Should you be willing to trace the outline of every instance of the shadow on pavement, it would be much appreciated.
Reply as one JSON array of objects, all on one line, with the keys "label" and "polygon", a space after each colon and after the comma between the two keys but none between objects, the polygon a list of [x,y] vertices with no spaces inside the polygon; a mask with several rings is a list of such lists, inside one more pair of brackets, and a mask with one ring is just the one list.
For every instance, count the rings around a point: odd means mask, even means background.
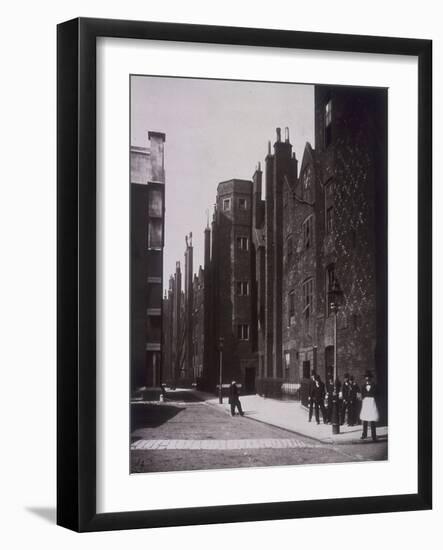
[{"label": "shadow on pavement", "polygon": [[352,440],[351,443],[361,445],[371,444],[373,445],[379,443],[387,443],[388,441],[388,436],[384,435],[380,435],[382,436],[377,436],[377,437],[376,441],[373,441],[371,437],[369,437],[363,440],[359,438],[359,439]]},{"label": "shadow on pavement", "polygon": [[189,390],[182,390],[179,389],[175,390],[167,390],[165,396],[167,401],[172,401],[193,402],[202,402],[202,400]]},{"label": "shadow on pavement", "polygon": [[167,404],[146,404],[148,405],[140,404],[133,404],[131,407],[131,432],[140,428],[154,428],[160,426],[172,418],[186,408]]}]

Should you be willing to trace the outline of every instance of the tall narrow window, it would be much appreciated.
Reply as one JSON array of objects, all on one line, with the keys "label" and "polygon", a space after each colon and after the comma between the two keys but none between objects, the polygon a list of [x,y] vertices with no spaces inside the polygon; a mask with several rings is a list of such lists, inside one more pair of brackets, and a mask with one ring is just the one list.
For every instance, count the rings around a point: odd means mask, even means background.
[{"label": "tall narrow window", "polygon": [[331,143],[332,137],[332,100],[330,100],[326,103],[325,108],[325,114],[324,112],[325,120],[325,147],[326,147]]},{"label": "tall narrow window", "polygon": [[248,281],[238,281],[237,284],[237,295],[241,296],[245,296],[249,295],[249,285]]},{"label": "tall narrow window", "polygon": [[249,338],[249,325],[245,324],[241,324],[237,325],[237,336],[239,340],[248,340]]},{"label": "tall narrow window", "polygon": [[325,230],[326,234],[332,234],[334,230],[335,221],[334,219],[335,215],[334,210],[334,200],[335,184],[333,178],[327,181],[324,189],[325,195]]},{"label": "tall narrow window", "polygon": [[247,200],[243,198],[240,198],[238,201],[239,209],[244,211],[247,210]]},{"label": "tall narrow window", "polygon": [[150,190],[149,193],[149,213],[148,211],[150,217],[162,217],[163,212],[162,211],[163,207],[162,192],[159,190]]},{"label": "tall narrow window", "polygon": [[311,214],[303,223],[303,232],[304,248],[307,249],[311,247],[313,243],[313,217]]},{"label": "tall narrow window", "polygon": [[155,343],[159,344],[161,342],[162,328],[162,324],[160,316],[149,316],[146,320],[146,340],[151,344]]},{"label": "tall narrow window", "polygon": [[303,283],[303,312],[304,324],[306,333],[310,334],[311,320],[312,315],[313,297],[313,279],[311,278]]},{"label": "tall narrow window", "polygon": [[223,199],[223,210],[225,211],[229,211],[231,208],[231,200],[230,198],[227,198]]},{"label": "tall narrow window", "polygon": [[291,291],[288,296],[288,325],[291,326],[295,323],[295,292]]},{"label": "tall narrow window", "polygon": [[163,220],[160,218],[153,218],[149,221],[148,228],[148,249],[161,249],[163,245]]},{"label": "tall narrow window", "polygon": [[326,210],[326,233],[328,234],[332,234],[334,227],[334,210],[333,206],[329,206]]},{"label": "tall narrow window", "polygon": [[291,261],[293,252],[293,239],[291,235],[287,238],[286,244],[287,262]]},{"label": "tall narrow window", "polygon": [[309,360],[305,360],[302,365],[303,373],[302,371],[303,378],[308,379],[310,378],[310,362]]},{"label": "tall narrow window", "polygon": [[240,250],[247,251],[248,249],[248,239],[249,238],[241,236],[243,237],[237,237],[237,248]]},{"label": "tall narrow window", "polygon": [[326,271],[326,295],[327,313],[328,317],[331,313],[331,303],[330,290],[332,289],[335,279],[335,268],[334,264],[331,264],[327,266]]},{"label": "tall narrow window", "polygon": [[311,203],[313,199],[313,174],[311,166],[307,166],[305,170],[303,171],[303,175],[301,176],[302,186],[303,199],[308,202]]}]

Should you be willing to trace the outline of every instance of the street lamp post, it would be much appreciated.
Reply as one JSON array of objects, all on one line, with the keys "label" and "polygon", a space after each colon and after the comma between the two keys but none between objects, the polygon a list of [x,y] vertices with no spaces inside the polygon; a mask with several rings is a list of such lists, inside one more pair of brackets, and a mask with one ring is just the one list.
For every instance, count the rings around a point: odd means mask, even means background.
[{"label": "street lamp post", "polygon": [[223,346],[224,338],[220,336],[219,341],[219,403],[221,404],[223,403],[222,388],[222,376],[223,370],[222,371],[223,364],[222,366],[223,352]]},{"label": "street lamp post", "polygon": [[333,382],[332,408],[331,417],[332,430],[333,434],[338,434],[340,431],[339,404],[339,400],[337,380],[337,314],[340,307],[343,296],[343,293],[340,287],[337,279],[335,279],[330,290],[328,291],[330,308],[334,314],[334,359]]}]

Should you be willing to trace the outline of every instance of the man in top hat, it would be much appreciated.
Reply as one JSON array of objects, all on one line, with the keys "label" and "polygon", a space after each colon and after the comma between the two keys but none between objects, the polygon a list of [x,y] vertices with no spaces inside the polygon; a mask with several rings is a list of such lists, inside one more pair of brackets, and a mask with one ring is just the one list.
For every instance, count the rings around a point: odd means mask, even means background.
[{"label": "man in top hat", "polygon": [[367,371],[365,375],[365,381],[362,386],[361,390],[362,400],[362,406],[360,414],[360,418],[363,423],[363,431],[360,439],[366,439],[369,422],[371,426],[371,434],[373,441],[376,441],[376,423],[379,419],[379,415],[376,403],[376,386],[372,379],[373,377],[371,371]]}]

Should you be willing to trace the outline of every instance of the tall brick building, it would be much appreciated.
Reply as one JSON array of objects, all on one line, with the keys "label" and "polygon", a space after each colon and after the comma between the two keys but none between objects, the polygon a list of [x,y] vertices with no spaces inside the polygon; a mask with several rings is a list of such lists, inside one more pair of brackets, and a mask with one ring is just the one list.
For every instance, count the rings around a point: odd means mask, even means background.
[{"label": "tall brick building", "polygon": [[[248,391],[255,391],[256,355],[253,344],[256,321],[253,317],[252,273],[252,248],[251,244],[253,185],[251,181],[234,179],[218,184],[216,200],[211,229],[207,226],[204,232],[204,269],[200,266],[198,274],[191,281],[192,242],[187,238],[185,257],[186,271],[193,290],[187,290],[184,297],[185,309],[178,322],[184,326],[182,358],[183,368],[175,372],[175,382],[185,384],[196,382],[204,389],[214,390],[219,380],[219,339],[223,338],[223,383],[228,383],[234,378],[238,379]],[[168,295],[164,302],[164,308],[169,310],[176,295],[172,281]],[[171,325],[175,316],[167,316],[167,325],[164,330],[165,334],[171,334]],[[172,345],[173,349],[177,348],[177,340]]]},{"label": "tall brick building", "polygon": [[277,128],[277,137],[272,154],[270,142],[268,146],[268,153],[265,160],[265,201],[260,200],[262,175],[259,166],[253,177],[254,182],[253,249],[254,266],[253,293],[258,298],[253,302],[257,337],[254,342],[258,363],[258,390],[266,394],[271,386],[279,391],[286,378],[283,362],[283,325],[282,320],[284,301],[283,291],[287,274],[283,256],[284,246],[284,222],[283,213],[284,195],[286,182],[295,180],[297,176],[297,161],[289,140],[289,131],[285,128],[285,140],[281,140],[281,131]]},{"label": "tall brick building", "polygon": [[[298,174],[296,160],[290,153],[289,135],[285,137],[285,150],[278,130],[273,156],[269,153],[266,160],[265,216],[262,225],[256,224],[253,241],[256,258],[257,305],[259,334],[258,345],[259,378],[258,389],[261,393],[278,395],[299,388],[302,399],[306,397],[309,374],[313,369],[325,379],[334,369],[334,347],[333,316],[327,294],[336,280],[343,291],[343,301],[337,315],[337,373],[341,380],[345,371],[361,380],[366,369],[372,369],[376,373],[385,407],[387,378],[386,321],[386,146],[386,95],[384,91],[341,87],[315,86],[315,123],[316,149],[307,142]],[[263,203],[257,202],[258,213],[263,211]],[[275,220],[282,220],[280,228]]]},{"label": "tall brick building", "polygon": [[205,301],[204,278],[204,270],[200,265],[198,273],[194,275],[193,284],[193,310],[192,314],[193,318],[192,329],[192,370],[191,377],[193,381],[200,380],[203,375],[204,352],[205,344],[205,330],[204,326],[205,320]]},{"label": "tall brick building", "polygon": [[[193,329],[193,340],[202,343],[202,349],[197,348],[200,378],[207,389],[214,389],[218,381],[219,338],[223,337],[223,381],[238,380],[246,390],[277,396],[285,395],[305,399],[310,372],[314,370],[324,378],[333,370],[336,356],[338,378],[348,371],[360,382],[366,369],[374,370],[382,392],[381,409],[386,410],[387,382],[387,115],[387,99],[385,90],[359,88],[315,86],[315,148],[306,142],[300,165],[292,149],[288,128],[283,136],[278,128],[274,145],[269,144],[264,167],[264,178],[259,162],[251,181],[234,179],[219,184],[211,229],[205,229],[205,264],[193,288],[201,314]],[[334,351],[334,319],[328,292],[337,281],[344,295],[337,316],[337,349]]]},{"label": "tall brick building", "polygon": [[220,338],[223,338],[223,383],[227,383],[234,379],[239,380],[248,391],[255,391],[256,360],[253,345],[253,327],[255,330],[255,321],[253,317],[252,272],[252,249],[251,245],[253,186],[252,182],[248,180],[233,179],[218,184],[212,235],[212,253],[210,263],[213,275],[212,280],[213,325],[212,332],[214,347],[219,347]]},{"label": "tall brick building", "polygon": [[130,178],[131,254],[130,277],[131,312],[130,325],[131,355],[131,390],[142,388],[159,388],[161,379],[162,343],[162,301],[164,226],[164,188],[165,184],[164,153],[165,134],[156,132],[148,132],[149,148],[132,146],[130,152]]}]

